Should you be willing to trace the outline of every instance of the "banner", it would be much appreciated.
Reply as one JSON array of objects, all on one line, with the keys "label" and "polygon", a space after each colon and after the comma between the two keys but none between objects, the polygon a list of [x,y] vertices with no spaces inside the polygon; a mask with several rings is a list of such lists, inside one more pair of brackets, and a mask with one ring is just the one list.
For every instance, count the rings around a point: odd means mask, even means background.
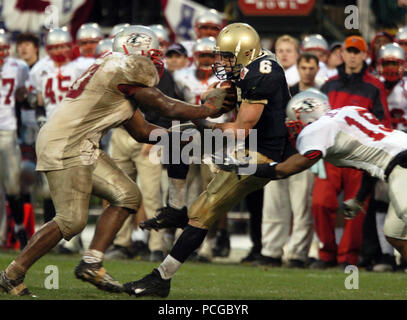
[{"label": "banner", "polygon": [[177,41],[195,39],[194,25],[194,21],[196,17],[205,12],[209,10],[210,8],[204,6],[189,0],[161,0],[161,4],[164,15],[168,25],[171,30],[177,36]]},{"label": "banner", "polygon": [[300,16],[309,15],[315,6],[315,0],[239,0],[238,5],[243,14],[248,15],[258,15],[281,16]]},{"label": "banner", "polygon": [[4,28],[11,32],[26,32],[28,31],[36,33],[43,31],[44,28],[47,29],[70,25],[73,35],[79,25],[85,22],[93,5],[93,0],[0,0],[0,15]]}]

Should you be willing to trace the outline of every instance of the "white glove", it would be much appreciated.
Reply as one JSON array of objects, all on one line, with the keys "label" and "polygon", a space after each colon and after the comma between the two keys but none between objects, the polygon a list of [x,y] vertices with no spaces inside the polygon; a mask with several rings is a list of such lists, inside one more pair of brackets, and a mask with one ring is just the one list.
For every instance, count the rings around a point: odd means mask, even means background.
[{"label": "white glove", "polygon": [[227,153],[222,153],[221,157],[217,154],[212,154],[211,158],[215,166],[221,170],[233,172],[237,174],[238,174],[240,168],[247,168],[249,165],[249,161],[252,157],[245,157],[244,159],[240,160],[237,159],[231,155],[225,154]]},{"label": "white glove", "polygon": [[349,199],[343,202],[343,211],[344,215],[347,220],[355,218],[360,211],[364,213],[365,213],[365,211],[363,207],[363,203],[360,202],[354,198],[350,199]]},{"label": "white glove", "polygon": [[317,175],[321,179],[326,179],[327,177],[325,168],[324,161],[325,160],[321,159],[320,160],[316,162],[312,167],[311,165],[311,172],[312,172]]}]

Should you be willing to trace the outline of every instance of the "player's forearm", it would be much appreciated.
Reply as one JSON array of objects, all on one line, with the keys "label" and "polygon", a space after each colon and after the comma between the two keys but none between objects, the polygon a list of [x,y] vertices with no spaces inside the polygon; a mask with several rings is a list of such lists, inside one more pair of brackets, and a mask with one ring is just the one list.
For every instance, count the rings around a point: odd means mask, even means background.
[{"label": "player's forearm", "polygon": [[305,170],[311,167],[318,160],[311,160],[307,158],[300,154],[295,154],[283,162],[279,163],[272,163],[258,164],[254,176],[275,180],[284,179],[292,175],[296,174]]},{"label": "player's forearm", "polygon": [[205,104],[200,106],[191,104],[177,100],[174,100],[169,103],[161,108],[161,114],[166,117],[173,119],[182,120],[188,120],[203,119],[209,117],[215,113],[215,108]]},{"label": "player's forearm", "polygon": [[157,143],[158,137],[163,135],[167,135],[168,131],[164,128],[150,123],[145,120],[138,111],[133,117],[123,124],[123,126],[132,137],[138,142],[143,143],[153,144]]}]

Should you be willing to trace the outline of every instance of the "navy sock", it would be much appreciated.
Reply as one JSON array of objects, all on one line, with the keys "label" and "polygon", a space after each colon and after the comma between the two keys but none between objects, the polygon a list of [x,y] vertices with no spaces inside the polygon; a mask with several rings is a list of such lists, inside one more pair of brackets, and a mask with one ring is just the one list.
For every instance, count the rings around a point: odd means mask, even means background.
[{"label": "navy sock", "polygon": [[171,256],[182,263],[201,245],[208,231],[209,230],[198,228],[188,225],[184,230],[181,235],[176,242],[170,253]]}]

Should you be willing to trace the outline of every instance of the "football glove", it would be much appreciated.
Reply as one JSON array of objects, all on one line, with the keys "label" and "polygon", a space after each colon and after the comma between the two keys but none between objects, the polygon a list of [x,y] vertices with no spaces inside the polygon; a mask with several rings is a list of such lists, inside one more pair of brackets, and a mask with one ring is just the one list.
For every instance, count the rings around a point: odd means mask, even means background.
[{"label": "football glove", "polygon": [[220,155],[217,153],[211,155],[211,158],[215,166],[221,170],[232,172],[239,174],[239,170],[243,168],[247,168],[249,165],[249,160],[252,158],[248,156],[246,157],[245,157],[241,160],[237,159],[231,155],[230,155],[223,153]]},{"label": "football glove", "polygon": [[347,220],[355,218],[359,212],[361,212],[365,213],[365,211],[363,207],[363,203],[359,202],[357,199],[353,198],[351,199],[349,199],[343,202],[343,211],[344,215]]}]

